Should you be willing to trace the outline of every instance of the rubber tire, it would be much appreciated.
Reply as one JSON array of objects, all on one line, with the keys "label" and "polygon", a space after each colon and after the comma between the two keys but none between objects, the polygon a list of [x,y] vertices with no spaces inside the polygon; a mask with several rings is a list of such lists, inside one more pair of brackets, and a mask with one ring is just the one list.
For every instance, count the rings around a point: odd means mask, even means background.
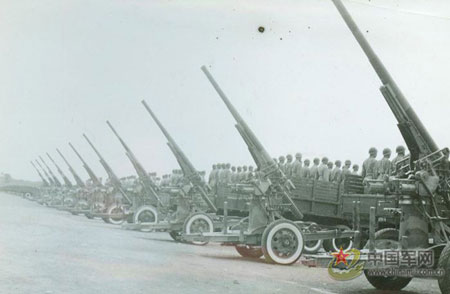
[{"label": "rubber tire", "polygon": [[180,231],[170,231],[169,234],[172,238],[174,241],[178,242],[182,242],[182,236]]},{"label": "rubber tire", "polygon": [[308,247],[307,245],[307,241],[305,241],[305,243],[303,251],[306,254],[316,254],[323,246],[323,240],[317,240],[317,244],[316,242],[315,246]]},{"label": "rubber tire", "polygon": [[[204,213],[197,213],[190,215],[185,221],[183,226],[183,230],[185,234],[190,234],[191,232],[190,227],[193,221],[197,219],[202,219],[206,221],[208,223],[209,227],[209,233],[211,233],[214,231],[214,227],[212,219],[206,214]],[[209,241],[192,241],[191,244],[203,246],[209,243]]]},{"label": "rubber tire", "polygon": [[[366,278],[372,286],[374,286],[376,289],[383,290],[399,291],[408,285],[413,278],[393,277],[388,277],[368,276],[366,271],[364,271]],[[396,241],[399,239],[399,230],[392,228],[387,228],[380,230],[375,233],[375,240],[380,239],[384,239]]]},{"label": "rubber tire", "polygon": [[[150,205],[146,205],[141,207],[134,213],[133,222],[136,224],[154,224],[158,222],[158,213],[156,208]],[[154,218],[154,221],[152,222],[140,222],[139,219],[140,214],[144,212],[145,211],[149,211],[153,214]],[[140,231],[146,232],[150,232],[154,230],[152,229],[140,229]]]},{"label": "rubber tire", "polygon": [[247,245],[241,246],[243,245],[235,245],[235,248],[238,253],[243,257],[247,258],[258,259],[263,256],[263,252],[261,247],[254,247]]},{"label": "rubber tire", "polygon": [[[106,217],[108,223],[115,225],[120,225],[126,220],[123,218],[119,220],[112,219],[109,215],[108,217]],[[114,204],[110,206],[107,211],[108,214],[111,214],[112,210],[116,209],[114,208],[119,208],[122,212],[123,214],[124,212],[124,211],[122,207],[115,204]]]},{"label": "rubber tire", "polygon": [[440,277],[438,280],[439,287],[442,293],[446,294],[450,293],[450,243],[448,243],[445,247],[441,253],[438,264],[438,268],[441,268],[445,270],[445,272],[444,276]]},{"label": "rubber tire", "polygon": [[[300,229],[291,221],[283,219],[280,219],[269,224],[265,229],[262,236],[262,248],[263,254],[267,262],[276,264],[285,265],[290,265],[298,261],[302,254],[304,246],[304,240],[303,235]],[[283,228],[287,229],[291,229],[295,234],[297,238],[300,243],[297,250],[293,256],[286,260],[274,256],[273,252],[271,248],[271,240],[269,240],[276,231]]]},{"label": "rubber tire", "polygon": [[[336,247],[335,239],[327,239],[323,241],[323,247],[326,252],[339,252],[340,250],[341,249]],[[351,239],[351,242],[347,248],[343,248],[344,251],[350,250],[351,249],[353,245],[353,241]],[[345,228],[344,227],[349,230],[351,229],[345,226],[339,226],[343,228]]]}]

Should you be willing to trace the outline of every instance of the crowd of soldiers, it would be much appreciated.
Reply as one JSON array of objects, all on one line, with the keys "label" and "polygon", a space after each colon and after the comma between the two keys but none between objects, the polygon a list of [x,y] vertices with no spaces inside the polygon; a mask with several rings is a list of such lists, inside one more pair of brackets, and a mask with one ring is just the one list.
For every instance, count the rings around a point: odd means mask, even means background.
[{"label": "crowd of soldiers", "polygon": [[[281,156],[278,159],[274,158],[274,161],[288,178],[293,179],[309,178],[322,181],[339,183],[343,181],[348,174],[359,175],[366,179],[383,179],[387,176],[392,175],[395,171],[395,167],[398,162],[405,158],[405,147],[399,145],[396,149],[397,155],[391,162],[390,158],[392,153],[388,147],[383,150],[383,158],[379,160],[376,159],[377,155],[377,149],[373,147],[369,149],[369,158],[364,161],[360,174],[358,164],[352,164],[351,160],[345,160],[343,166],[341,160],[330,161],[327,157],[318,158],[314,158],[311,165],[310,159],[302,159],[302,153],[295,153],[295,161],[293,155]],[[259,178],[259,171],[251,166],[232,166],[228,163],[219,163],[213,165],[208,181],[209,185],[213,187],[219,184],[228,184],[245,183],[255,179]]]}]

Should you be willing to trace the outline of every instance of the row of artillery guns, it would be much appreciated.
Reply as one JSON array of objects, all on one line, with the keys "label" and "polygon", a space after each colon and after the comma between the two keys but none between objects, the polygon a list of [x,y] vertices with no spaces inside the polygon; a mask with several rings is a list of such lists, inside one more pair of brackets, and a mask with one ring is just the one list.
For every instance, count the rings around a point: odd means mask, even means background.
[{"label": "row of artillery guns", "polygon": [[[87,136],[83,135],[98,157],[109,178],[108,184],[103,184],[73,146],[69,144],[80,160],[90,179],[90,185],[86,185],[59,151],[77,184],[73,186],[53,159],[48,155],[65,182],[60,182],[42,159],[36,162],[40,169],[32,162],[44,184],[38,201],[51,206],[68,210],[74,214],[84,214],[90,218],[100,218],[112,224],[120,224],[125,229],[148,231],[167,231],[174,240],[199,245],[215,242],[235,247],[239,254],[248,258],[264,258],[271,263],[287,265],[297,262],[303,254],[314,254],[321,250],[332,251],[360,249],[362,257],[384,250],[432,250],[436,261],[434,265],[450,269],[450,248],[449,244],[450,224],[450,178],[449,149],[438,147],[412,108],[343,5],[340,0],[332,0],[353,35],[361,47],[382,83],[380,90],[397,121],[400,132],[409,150],[409,156],[398,164],[395,175],[383,180],[363,180],[360,176],[350,175],[340,184],[307,179],[288,179],[227,97],[206,67],[202,70],[234,119],[236,128],[257,166],[260,177],[249,183],[224,185],[212,190],[202,179],[197,170],[146,102],[142,101],[143,105],[163,134],[184,175],[184,184],[174,187],[158,187],[154,181],[110,122],[106,122],[125,150],[126,155],[136,171],[137,179],[134,186],[126,187]],[[411,281],[411,277],[372,277],[367,275],[368,281],[378,289],[400,290]],[[438,281],[443,293],[450,293],[449,273]]]}]

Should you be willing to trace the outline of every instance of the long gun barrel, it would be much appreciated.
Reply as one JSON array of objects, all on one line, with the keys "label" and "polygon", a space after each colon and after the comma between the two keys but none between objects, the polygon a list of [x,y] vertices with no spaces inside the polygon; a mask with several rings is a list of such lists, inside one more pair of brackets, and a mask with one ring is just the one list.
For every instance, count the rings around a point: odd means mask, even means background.
[{"label": "long gun barrel", "polygon": [[411,154],[411,159],[415,160],[438,150],[438,147],[405,97],[387,70],[355,23],[345,7],[340,0],[332,0],[337,9],[369,60],[369,61],[383,84],[380,89],[388,104],[395,116],[398,122],[398,126]]},{"label": "long gun barrel", "polygon": [[85,187],[85,183],[83,181],[76,172],[66,159],[63,154],[62,154],[58,148],[56,148],[56,150],[68,167],[70,172],[73,176],[77,185],[80,187]]},{"label": "long gun barrel", "polygon": [[30,162],[31,164],[34,168],[38,174],[44,184],[44,186],[49,186],[49,184],[47,180],[45,179],[37,168],[31,160]]},{"label": "long gun barrel", "polygon": [[142,103],[150,115],[156,123],[168,141],[168,145],[174,154],[185,176],[198,190],[202,198],[208,206],[211,211],[217,212],[217,209],[213,203],[210,199],[205,189],[205,184],[201,182],[201,178],[198,172],[181,149],[170,135],[156,116],[144,100],[142,100]]},{"label": "long gun barrel", "polygon": [[163,203],[155,190],[156,185],[155,184],[143,166],[138,160],[134,154],[112,125],[108,120],[106,122],[119,141],[126,151],[126,155],[130,160],[138,175],[141,181],[146,192],[156,199],[159,204],[163,206]]},{"label": "long gun barrel", "polygon": [[36,159],[35,161],[44,173],[47,178],[49,183],[50,183],[51,186],[55,186],[56,185],[53,179],[49,176],[47,172],[42,166],[38,160]]},{"label": "long gun barrel", "polygon": [[54,180],[56,186],[61,187],[62,185],[58,178],[57,178],[49,167],[41,156],[39,156],[40,159],[47,169],[49,173],[53,179],[53,182]]},{"label": "long gun barrel", "polygon": [[277,185],[282,194],[289,203],[291,205],[292,211],[298,218],[303,218],[303,214],[291,198],[289,186],[293,186],[291,182],[286,177],[265,149],[261,143],[235,108],[205,66],[202,66],[201,69],[204,73],[236,121],[237,123],[236,127],[241,135],[245,143],[246,143],[251,154],[262,173],[265,173],[272,183]]},{"label": "long gun barrel", "polygon": [[84,133],[83,136],[98,156],[102,165],[107,173],[113,186],[114,186],[117,191],[121,193],[128,203],[132,203],[131,199],[130,198],[123,189],[120,180],[109,165],[104,159],[102,156],[89,139]]},{"label": "long gun barrel", "polygon": [[83,164],[83,166],[85,169],[94,185],[98,187],[101,187],[102,185],[101,181],[99,179],[90,167],[81,156],[72,144],[69,141],[69,145]]},{"label": "long gun barrel", "polygon": [[61,169],[49,154],[50,153],[46,153],[49,159],[50,159],[57,169],[58,172],[63,179],[65,184],[67,187],[71,187],[73,186],[69,179],[68,179],[64,173]]}]

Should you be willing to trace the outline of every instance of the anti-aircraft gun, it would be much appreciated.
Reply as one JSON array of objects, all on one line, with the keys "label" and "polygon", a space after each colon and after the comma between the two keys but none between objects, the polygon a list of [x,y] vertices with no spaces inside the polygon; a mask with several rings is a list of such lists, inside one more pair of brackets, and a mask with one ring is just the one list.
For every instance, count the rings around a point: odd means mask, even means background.
[{"label": "anti-aircraft gun", "polygon": [[[399,244],[399,249],[429,249],[434,250],[436,256],[440,256],[439,265],[448,270],[444,277],[439,278],[439,285],[443,293],[450,293],[450,257],[450,246],[449,242],[450,228],[450,188],[449,183],[450,177],[449,148],[439,149],[435,142],[387,70],[373,50],[340,0],[332,0],[343,19],[366,55],[382,83],[380,90],[394,115],[397,120],[399,129],[410,152],[410,156],[398,169],[399,173],[387,181],[386,193],[398,195],[399,207],[396,211],[400,215],[397,234],[393,239]],[[378,289],[399,290],[407,285],[412,278],[388,277],[375,277],[367,276],[370,283]],[[382,229],[376,234],[376,239],[389,239]],[[373,238],[369,242],[374,244]]]},{"label": "anti-aircraft gun", "polygon": [[[97,155],[101,164],[107,173],[111,184],[115,191],[121,195],[126,205],[132,205],[132,201],[125,190],[123,188],[121,182],[119,178],[112,169],[109,164],[105,161],[103,157],[84,133],[83,136],[91,147]],[[100,215],[104,220],[113,224],[122,224],[125,219],[125,216],[128,214],[127,207],[126,207],[116,199],[116,201],[107,204],[107,209],[105,214]]]},{"label": "anti-aircraft gun", "polygon": [[91,179],[93,185],[98,188],[103,187],[103,185],[101,181],[99,179],[94,172],[86,162],[81,156],[72,144],[69,141],[69,145],[75,153],[82,163],[84,168],[88,174],[90,179]]},{"label": "anti-aircraft gun", "polygon": [[158,187],[134,154],[109,121],[106,121],[108,125],[126,151],[126,155],[131,162],[138,176],[144,190],[147,199],[144,199],[138,203],[134,203],[134,213],[133,220],[134,224],[149,223],[153,223],[157,221],[161,212],[165,213],[165,204],[158,193]]},{"label": "anti-aircraft gun", "polygon": [[38,174],[41,179],[43,183],[44,188],[45,187],[49,187],[50,186],[49,182],[45,179],[41,173],[37,168],[31,160],[30,162],[31,164],[34,168]]},{"label": "anti-aircraft gun", "polygon": [[[278,166],[231,103],[204,65],[202,69],[236,121],[236,127],[241,135],[258,167],[260,179],[255,181],[251,199],[248,218],[241,221],[239,229],[230,231],[226,228],[220,233],[187,234],[183,237],[189,241],[203,238],[207,240],[225,244],[234,245],[239,254],[245,257],[258,258],[263,255],[268,262],[288,265],[296,262],[302,254],[306,241],[311,241],[341,237],[358,237],[358,231],[342,231],[335,229],[328,230],[328,228],[323,229],[311,230],[312,227],[319,228],[315,224],[301,221],[303,214],[291,197],[291,190],[295,187]],[[296,222],[283,218],[282,213],[287,210],[291,211]]]},{"label": "anti-aircraft gun", "polygon": [[36,163],[41,169],[45,175],[49,183],[49,186],[56,186],[55,182],[54,181],[48,174],[44,168],[42,166],[38,160],[36,159],[35,161]]},{"label": "anti-aircraft gun", "polygon": [[81,178],[80,177],[67,160],[64,156],[57,147],[56,150],[68,167],[69,170],[73,177],[75,181],[77,186],[81,188],[85,188],[85,184]]},{"label": "anti-aircraft gun", "polygon": [[[185,185],[179,189],[175,189],[179,195],[176,210],[169,221],[158,224],[166,229],[175,240],[180,240],[181,231],[186,232],[213,232],[218,225],[222,225],[221,219],[217,214],[217,209],[213,202],[208,194],[209,187],[202,179],[199,173],[172,137],[165,128],[145,101],[143,99],[142,103],[148,112],[160,129],[168,141],[167,144],[174,155],[183,172]],[[202,207],[196,200],[199,195],[206,207]],[[197,242],[193,240],[194,244],[204,244],[207,242],[201,241]]]},{"label": "anti-aircraft gun", "polygon": [[67,187],[71,188],[73,186],[71,182],[64,173],[58,165],[50,155],[49,153],[46,153],[48,157],[52,162],[55,166],[58,172],[63,179],[64,182]]},{"label": "anti-aircraft gun", "polygon": [[47,169],[47,170],[49,173],[55,184],[55,186],[60,187],[62,187],[62,185],[58,178],[57,178],[49,167],[41,156],[39,156],[39,158],[43,164],[44,164]]}]

